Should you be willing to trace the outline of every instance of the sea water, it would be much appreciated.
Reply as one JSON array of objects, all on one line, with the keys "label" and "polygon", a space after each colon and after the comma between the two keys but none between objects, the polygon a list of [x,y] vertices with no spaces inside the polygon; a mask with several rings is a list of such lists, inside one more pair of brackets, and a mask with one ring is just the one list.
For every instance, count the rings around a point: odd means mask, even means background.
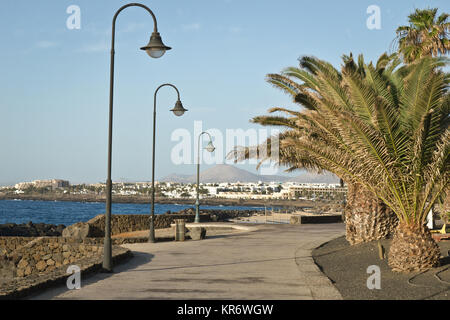
[{"label": "sea water", "polygon": [[[98,215],[105,213],[105,204],[96,202],[73,202],[49,201],[12,200],[0,200],[0,224],[11,223],[21,224],[31,221],[34,223],[59,224],[63,224],[67,226],[79,222],[85,222],[93,218]],[[150,204],[112,203],[112,214],[150,214]],[[193,205],[173,204],[155,204],[155,214],[162,214],[168,211],[177,212],[184,209],[195,208]],[[203,205],[201,209],[226,210],[264,210],[264,207],[225,206],[209,206]]]}]

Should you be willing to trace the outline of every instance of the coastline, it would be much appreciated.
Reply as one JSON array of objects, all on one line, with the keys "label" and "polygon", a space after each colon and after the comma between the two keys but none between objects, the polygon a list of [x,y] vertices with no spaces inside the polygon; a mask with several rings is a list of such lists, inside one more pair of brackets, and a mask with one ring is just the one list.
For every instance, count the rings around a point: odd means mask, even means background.
[{"label": "coastline", "polygon": [[[313,207],[322,202],[320,202],[309,200],[270,200],[246,199],[205,198],[207,199],[201,199],[201,205],[208,205],[217,206],[221,205],[226,206],[238,206],[253,207],[255,206],[262,207],[266,206],[271,207]],[[106,202],[106,197],[97,195],[81,195],[59,194],[33,194],[29,195],[17,194],[4,194],[0,196],[0,200],[22,200],[45,201],[79,202],[97,202],[102,203]],[[151,196],[117,196],[117,195],[112,197],[113,202],[118,203],[146,204],[151,202]],[[195,205],[195,199],[180,199],[156,198],[154,203],[163,204],[172,204]]]}]

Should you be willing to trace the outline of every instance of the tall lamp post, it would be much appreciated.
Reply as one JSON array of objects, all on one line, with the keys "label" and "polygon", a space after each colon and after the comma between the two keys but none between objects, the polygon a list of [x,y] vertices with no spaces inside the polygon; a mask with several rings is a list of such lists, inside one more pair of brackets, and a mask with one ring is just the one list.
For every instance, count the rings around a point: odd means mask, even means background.
[{"label": "tall lamp post", "polygon": [[112,272],[112,255],[111,232],[111,214],[112,192],[111,170],[112,166],[112,147],[113,111],[114,76],[115,53],[115,37],[116,21],[119,14],[126,8],[134,6],[144,8],[151,16],[154,23],[154,30],[151,36],[149,43],[140,49],[147,52],[148,55],[153,58],[159,58],[163,56],[165,52],[171,49],[163,44],[161,37],[158,31],[156,18],[154,14],[147,6],[137,3],[131,3],[123,6],[118,10],[114,16],[112,24],[111,60],[110,69],[110,85],[109,108],[109,120],[108,143],[108,174],[106,184],[106,195],[105,232],[104,248],[103,267],[103,272]]},{"label": "tall lamp post", "polygon": [[155,240],[154,217],[155,191],[155,154],[156,132],[156,108],[157,94],[161,88],[168,86],[176,90],[178,97],[175,107],[171,110],[175,115],[179,117],[183,115],[187,111],[182,105],[180,97],[180,93],[176,86],[172,84],[167,83],[160,86],[156,89],[154,96],[154,102],[153,125],[153,139],[152,162],[152,195],[151,208],[150,229],[149,242],[154,244]]},{"label": "tall lamp post", "polygon": [[203,134],[207,134],[208,135],[210,140],[208,144],[204,149],[211,153],[214,152],[215,148],[212,142],[212,140],[211,135],[207,132],[203,132],[199,135],[198,140],[198,152],[197,171],[197,175],[196,196],[196,212],[195,219],[194,223],[198,223],[200,222],[199,209],[199,190],[200,170],[200,144],[201,140],[200,140]]}]

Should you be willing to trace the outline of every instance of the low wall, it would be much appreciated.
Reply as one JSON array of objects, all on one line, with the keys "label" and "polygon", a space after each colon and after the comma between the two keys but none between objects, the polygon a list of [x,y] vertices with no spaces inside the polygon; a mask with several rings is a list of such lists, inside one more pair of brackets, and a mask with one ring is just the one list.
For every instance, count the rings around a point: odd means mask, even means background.
[{"label": "low wall", "polygon": [[[0,237],[0,244],[2,249],[8,248],[8,252],[4,251],[0,256],[0,299],[7,299],[21,297],[41,288],[48,287],[56,283],[62,283],[71,275],[66,274],[68,266],[73,265],[80,267],[82,274],[100,269],[102,265],[103,255],[103,239],[99,238],[90,238],[81,240],[77,240],[69,238],[53,237],[26,238],[16,237]],[[131,255],[131,253],[128,249],[118,246],[114,241],[113,250],[113,261],[119,261]]]},{"label": "low wall", "polygon": [[[40,274],[52,271],[62,266],[72,264],[81,259],[101,255],[103,251],[103,244],[97,239],[85,239],[76,243],[72,239],[57,237],[49,237],[29,238],[27,243],[23,244],[28,238],[0,238],[0,243],[5,243],[7,247],[11,247],[16,246],[16,249],[5,254],[1,257],[0,268],[12,270],[10,274],[13,278],[20,278],[35,274]],[[18,246],[19,242],[23,246]]]},{"label": "low wall", "polygon": [[211,220],[215,222],[219,222],[228,221],[229,219],[233,219],[239,217],[249,217],[253,215],[261,212],[262,211],[254,210],[202,210],[205,214],[209,214],[211,218]]},{"label": "low wall", "polygon": [[342,219],[342,215],[336,215],[323,215],[309,216],[295,215],[291,216],[290,220],[290,224],[310,224],[335,223],[339,223],[343,222]]},{"label": "low wall", "polygon": [[0,237],[0,256],[5,255],[7,255],[25,245],[35,238],[17,237]]},{"label": "low wall", "polygon": [[[111,215],[111,234],[114,235],[129,232],[147,230],[149,229],[150,217],[149,215]],[[165,214],[161,215],[155,215],[155,219],[154,224],[156,229],[170,228],[175,219],[184,219],[188,222],[194,222],[195,215],[189,214]],[[90,225],[89,237],[104,237],[105,223],[105,215],[100,215],[86,222]],[[201,214],[200,220],[203,222],[208,222],[212,220],[209,214]]]}]

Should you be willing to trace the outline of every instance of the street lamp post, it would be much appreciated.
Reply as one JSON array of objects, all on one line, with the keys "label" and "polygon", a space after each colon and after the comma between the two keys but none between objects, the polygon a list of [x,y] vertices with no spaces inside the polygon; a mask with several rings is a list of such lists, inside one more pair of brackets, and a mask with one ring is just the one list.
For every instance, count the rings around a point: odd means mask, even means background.
[{"label": "street lamp post", "polygon": [[176,86],[169,84],[164,84],[158,87],[155,92],[154,97],[154,102],[153,125],[153,139],[152,162],[152,192],[151,209],[150,228],[149,243],[155,243],[154,216],[155,194],[155,155],[156,133],[156,108],[157,94],[161,88],[168,86],[173,88],[177,91],[178,99],[175,105],[174,109],[170,110],[178,117],[183,115],[187,111],[182,105],[180,97],[180,93]]},{"label": "street lamp post", "polygon": [[108,169],[106,185],[106,202],[105,225],[104,255],[103,260],[103,272],[112,272],[112,254],[111,231],[111,214],[112,192],[112,182],[111,178],[112,156],[113,104],[114,82],[115,48],[115,37],[116,21],[119,14],[126,8],[134,6],[143,8],[151,15],[154,23],[154,30],[151,36],[149,43],[140,49],[147,52],[148,55],[153,58],[159,58],[163,56],[165,52],[171,49],[163,44],[160,34],[158,33],[157,22],[155,15],[149,8],[144,5],[137,3],[131,3],[121,7],[114,16],[112,24],[111,58],[110,71],[110,84],[109,107],[109,120],[108,143]]},{"label": "street lamp post", "polygon": [[195,223],[199,223],[200,222],[199,209],[199,195],[200,165],[200,140],[203,134],[207,134],[208,135],[210,140],[208,144],[205,149],[209,152],[214,152],[215,148],[212,142],[212,140],[211,135],[207,132],[203,132],[199,135],[198,140],[198,152],[197,171],[197,175],[196,196],[196,208]]}]

